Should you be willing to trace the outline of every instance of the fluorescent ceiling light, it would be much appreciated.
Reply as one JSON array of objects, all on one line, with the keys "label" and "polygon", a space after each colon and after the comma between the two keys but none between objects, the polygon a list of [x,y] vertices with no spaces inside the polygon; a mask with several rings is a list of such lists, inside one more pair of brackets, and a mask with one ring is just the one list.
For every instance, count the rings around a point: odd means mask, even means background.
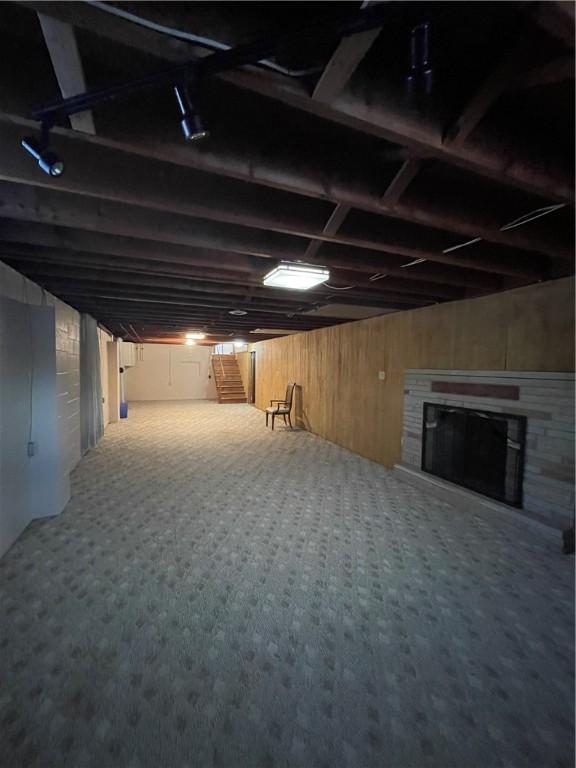
[{"label": "fluorescent ceiling light", "polygon": [[187,339],[185,343],[186,345],[191,346],[196,344],[196,342],[192,339]]},{"label": "fluorescent ceiling light", "polygon": [[267,274],[263,279],[263,284],[267,286],[298,290],[307,290],[315,286],[328,280],[330,276],[329,270],[323,267],[289,262],[281,262],[280,265]]},{"label": "fluorescent ceiling light", "polygon": [[201,340],[205,339],[206,335],[206,334],[199,332],[191,332],[186,334],[186,339]]}]

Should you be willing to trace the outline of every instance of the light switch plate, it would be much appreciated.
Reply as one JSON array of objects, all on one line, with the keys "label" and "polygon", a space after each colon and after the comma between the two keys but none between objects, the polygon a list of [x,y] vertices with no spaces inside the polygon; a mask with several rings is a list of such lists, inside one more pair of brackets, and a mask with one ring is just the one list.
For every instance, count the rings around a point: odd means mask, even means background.
[{"label": "light switch plate", "polygon": [[380,381],[384,381],[386,378],[386,372],[384,371],[379,371],[378,377]]}]

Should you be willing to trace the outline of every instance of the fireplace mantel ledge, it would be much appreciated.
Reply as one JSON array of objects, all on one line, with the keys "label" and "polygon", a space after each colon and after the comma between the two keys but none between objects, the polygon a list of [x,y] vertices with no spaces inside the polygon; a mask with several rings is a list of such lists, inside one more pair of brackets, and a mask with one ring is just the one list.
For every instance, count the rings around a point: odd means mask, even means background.
[{"label": "fireplace mantel ledge", "polygon": [[416,368],[418,369],[406,368],[405,375],[416,374],[423,375],[448,376],[484,378],[540,379],[544,380],[569,381],[575,380],[575,372],[555,372],[499,370],[500,371],[478,370],[433,369]]}]

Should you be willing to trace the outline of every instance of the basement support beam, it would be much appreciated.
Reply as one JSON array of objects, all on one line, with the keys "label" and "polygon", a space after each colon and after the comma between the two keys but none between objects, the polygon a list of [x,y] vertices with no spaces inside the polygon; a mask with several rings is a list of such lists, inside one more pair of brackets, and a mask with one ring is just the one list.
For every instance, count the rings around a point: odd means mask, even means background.
[{"label": "basement support beam", "polygon": [[[573,260],[572,249],[564,247],[551,238],[528,237],[521,230],[499,231],[500,221],[482,221],[481,217],[463,216],[438,206],[431,213],[429,208],[399,205],[384,206],[381,199],[367,186],[364,192],[356,180],[354,191],[331,185],[320,169],[302,170],[299,176],[295,177],[288,158],[253,158],[249,155],[229,157],[227,162],[209,153],[200,153],[172,144],[128,143],[101,135],[85,140],[88,147],[94,144],[124,152],[129,158],[138,157],[143,163],[149,159],[167,162],[177,167],[210,174],[219,177],[232,179],[232,183],[243,181],[262,189],[268,188],[296,194],[310,199],[327,200],[326,190],[330,189],[328,199],[335,204],[344,205],[379,214],[383,214],[414,224],[423,224],[422,218],[426,219],[425,225],[459,234],[465,237],[480,237],[489,242]],[[4,114],[2,118],[22,126],[22,131],[29,131],[35,127],[17,115]],[[62,135],[79,136],[70,131],[59,130]]]},{"label": "basement support beam", "polygon": [[[329,103],[339,94],[346,85],[362,60],[369,50],[381,31],[380,27],[346,37],[341,40],[319,79],[313,91],[312,99]],[[362,10],[370,4],[369,0],[362,3]]]},{"label": "basement support beam", "polygon": [[[322,234],[326,236],[335,236],[351,209],[351,207],[343,204],[337,204],[335,208],[324,226]],[[312,240],[307,249],[305,255],[305,259],[313,259],[318,253],[322,244],[322,240]]]},{"label": "basement support beam", "polygon": [[419,158],[408,158],[404,162],[399,170],[390,183],[381,199],[382,205],[387,208],[395,208],[400,199],[420,170],[422,162]]},{"label": "basement support beam", "polygon": [[575,8],[573,0],[547,0],[543,2],[536,3],[531,13],[532,17],[537,24],[549,34],[570,47],[574,48],[575,40],[575,27],[574,23],[575,15]]},{"label": "basement support beam", "polygon": [[[67,172],[57,179],[42,173],[23,152],[14,152],[12,147],[18,144],[21,130],[18,125],[0,121],[0,178],[30,186],[50,189],[57,193],[63,191],[77,197],[88,197],[163,213],[175,213],[182,217],[202,218],[230,225],[238,225],[264,231],[327,242],[404,257],[408,260],[421,259],[461,267],[462,261],[459,255],[404,244],[397,238],[383,240],[357,236],[328,235],[319,230],[318,217],[325,214],[326,204],[301,198],[256,190],[245,183],[217,180],[203,173],[153,160],[146,162],[144,173],[141,160],[117,149],[96,146],[57,132],[53,137],[54,150],[69,160]],[[532,277],[540,277],[540,270],[526,259],[499,253],[494,256],[482,255],[466,258],[466,269]]]},{"label": "basement support beam", "polygon": [[520,76],[511,86],[511,90],[518,90],[553,84],[563,82],[574,79],[575,71],[574,55],[567,55],[558,58],[546,64],[531,70]]},{"label": "basement support beam", "polygon": [[[303,86],[291,83],[281,76],[245,70],[233,70],[216,76],[238,87],[247,89],[322,118],[409,148],[416,155],[421,154],[447,162],[507,185],[562,202],[571,202],[574,198],[573,182],[563,174],[559,176],[549,171],[544,163],[529,157],[518,158],[511,164],[509,154],[476,148],[463,151],[460,147],[444,145],[441,136],[428,128],[414,125],[413,121],[386,109],[386,105],[374,104],[370,99],[364,100],[344,90],[330,105],[312,98]],[[190,58],[190,46],[117,18],[112,18],[85,3],[28,3],[23,4],[87,30],[93,33],[174,63],[180,63]]]},{"label": "basement support beam", "polygon": [[509,89],[517,79],[526,53],[526,41],[520,37],[515,43],[508,48],[504,56],[496,68],[491,72],[471,99],[456,121],[446,132],[444,139],[444,144],[453,149],[460,149],[474,130],[503,92]]},{"label": "basement support beam", "polygon": [[[74,30],[72,26],[53,17],[39,12],[38,17],[63,99],[86,91],[86,84],[81,60]],[[96,134],[93,117],[90,110],[69,116],[72,129],[90,134]]]}]

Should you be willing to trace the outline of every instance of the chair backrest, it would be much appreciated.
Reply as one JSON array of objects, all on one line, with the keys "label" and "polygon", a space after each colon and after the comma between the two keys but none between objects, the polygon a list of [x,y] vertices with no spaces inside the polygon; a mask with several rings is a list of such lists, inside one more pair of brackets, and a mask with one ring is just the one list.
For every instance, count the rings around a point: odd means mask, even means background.
[{"label": "chair backrest", "polygon": [[287,386],[285,400],[289,411],[291,410],[295,385],[295,382],[289,382]]}]

